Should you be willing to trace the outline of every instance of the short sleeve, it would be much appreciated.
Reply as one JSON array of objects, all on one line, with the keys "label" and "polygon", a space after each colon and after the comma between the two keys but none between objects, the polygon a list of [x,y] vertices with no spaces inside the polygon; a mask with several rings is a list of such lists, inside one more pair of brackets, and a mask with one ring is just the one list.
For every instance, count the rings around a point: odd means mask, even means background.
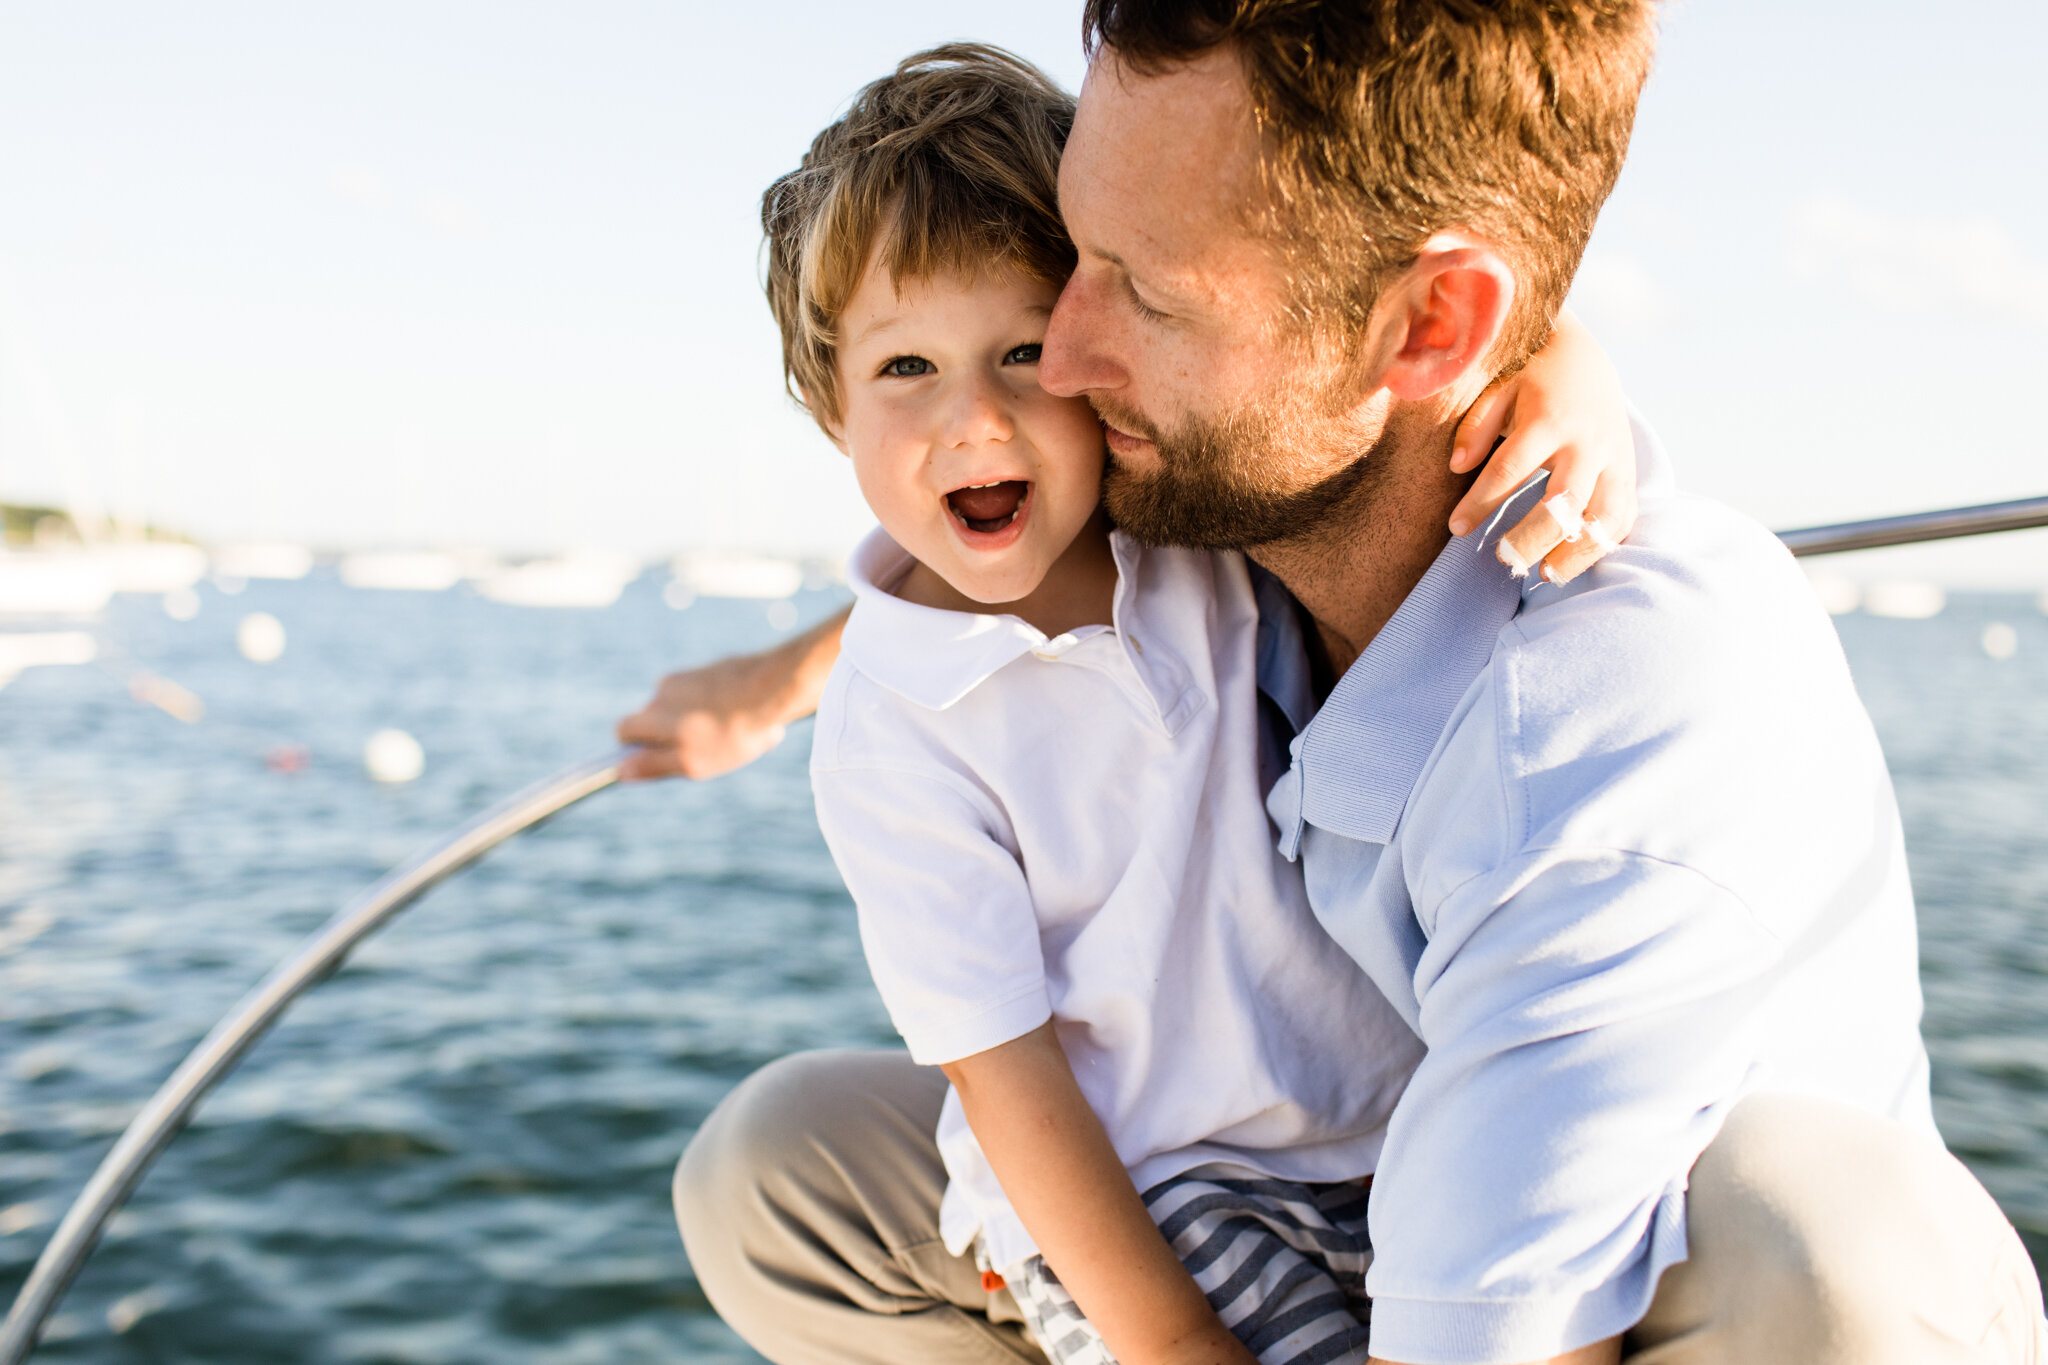
[{"label": "short sleeve", "polygon": [[1426,1053],[1392,1121],[1373,1199],[1372,1352],[1392,1359],[1467,1362],[1544,1358],[1624,1331],[1646,1312],[1660,1272],[1685,1256],[1682,1177],[1709,1142],[1758,1050],[1759,1001],[1781,948],[1739,900],[1692,869],[1616,849],[1541,849],[1522,854],[1428,907],[1434,935],[1416,975]]},{"label": "short sleeve", "polygon": [[988,801],[945,775],[861,768],[813,770],[818,820],[857,908],[864,951],[887,1010],[917,1063],[937,1066],[979,1053],[1026,1034],[1052,1017],[1036,914],[1006,823]]}]

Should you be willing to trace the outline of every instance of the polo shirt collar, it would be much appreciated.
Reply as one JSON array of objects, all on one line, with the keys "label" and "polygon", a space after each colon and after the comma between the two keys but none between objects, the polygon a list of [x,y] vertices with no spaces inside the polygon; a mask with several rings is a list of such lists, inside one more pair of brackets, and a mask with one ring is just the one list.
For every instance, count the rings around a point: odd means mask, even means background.
[{"label": "polo shirt collar", "polygon": [[[1497,542],[1538,500],[1543,483],[1540,479],[1521,489],[1487,525],[1449,543],[1290,745],[1294,764],[1269,793],[1268,808],[1280,831],[1280,852],[1294,859],[1307,823],[1360,842],[1389,843],[1408,798],[1455,707],[1490,659],[1498,633],[1518,612],[1524,590],[1541,580],[1515,580],[1494,554]],[[1284,693],[1299,689],[1276,668],[1266,690],[1284,705]]]},{"label": "polo shirt collar", "polygon": [[1256,673],[1259,689],[1282,711],[1293,735],[1305,730],[1317,709],[1296,601],[1276,576],[1256,563],[1246,560],[1258,612],[1256,639]]},{"label": "polo shirt collar", "polygon": [[913,558],[879,527],[860,544],[848,561],[848,580],[859,605],[847,624],[842,643],[842,655],[864,675],[915,704],[938,711],[951,707],[993,673],[1029,651],[1046,647],[1047,637],[1017,617],[943,610],[902,601],[892,594],[913,565]]},{"label": "polo shirt collar", "polygon": [[1052,638],[1015,615],[951,611],[905,602],[893,594],[915,560],[879,526],[856,549],[848,560],[847,577],[858,602],[842,637],[842,656],[868,678],[917,705],[937,711],[951,707],[1002,668],[1029,652],[1054,659],[1088,639],[1114,630],[1129,673],[1129,687],[1167,734],[1177,733],[1201,700],[1184,666],[1165,648],[1131,650],[1131,625],[1138,621],[1148,576],[1143,547],[1116,531],[1110,542],[1119,573],[1114,599],[1116,627],[1090,626]]}]

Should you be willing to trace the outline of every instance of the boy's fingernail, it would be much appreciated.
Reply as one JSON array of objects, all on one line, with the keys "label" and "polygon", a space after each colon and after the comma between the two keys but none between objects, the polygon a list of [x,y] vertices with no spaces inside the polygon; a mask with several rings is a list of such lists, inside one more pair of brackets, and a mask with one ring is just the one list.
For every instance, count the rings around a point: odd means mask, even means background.
[{"label": "boy's fingernail", "polygon": [[1462,516],[1454,516],[1449,523],[1449,529],[1454,537],[1461,537],[1469,532],[1471,525],[1468,519]]}]

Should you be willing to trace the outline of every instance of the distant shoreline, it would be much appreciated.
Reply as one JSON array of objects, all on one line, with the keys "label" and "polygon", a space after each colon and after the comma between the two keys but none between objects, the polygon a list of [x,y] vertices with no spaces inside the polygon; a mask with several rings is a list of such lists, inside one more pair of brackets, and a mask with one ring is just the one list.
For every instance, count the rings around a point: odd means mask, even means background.
[{"label": "distant shoreline", "polygon": [[[9,548],[27,548],[83,544],[86,540],[76,519],[65,509],[52,506],[0,502],[0,543]],[[191,538],[159,527],[144,525],[141,536],[144,540],[189,543]],[[97,528],[95,539],[117,539],[117,529],[111,521]]]}]

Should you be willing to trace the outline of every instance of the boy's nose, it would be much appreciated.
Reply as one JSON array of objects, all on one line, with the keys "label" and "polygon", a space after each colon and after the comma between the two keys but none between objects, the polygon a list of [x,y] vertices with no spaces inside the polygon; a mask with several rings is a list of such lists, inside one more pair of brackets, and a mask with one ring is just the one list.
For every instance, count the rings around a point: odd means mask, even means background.
[{"label": "boy's nose", "polygon": [[1014,433],[1014,423],[1004,396],[987,383],[972,382],[965,384],[948,407],[942,439],[945,445],[956,448],[1009,440]]}]

